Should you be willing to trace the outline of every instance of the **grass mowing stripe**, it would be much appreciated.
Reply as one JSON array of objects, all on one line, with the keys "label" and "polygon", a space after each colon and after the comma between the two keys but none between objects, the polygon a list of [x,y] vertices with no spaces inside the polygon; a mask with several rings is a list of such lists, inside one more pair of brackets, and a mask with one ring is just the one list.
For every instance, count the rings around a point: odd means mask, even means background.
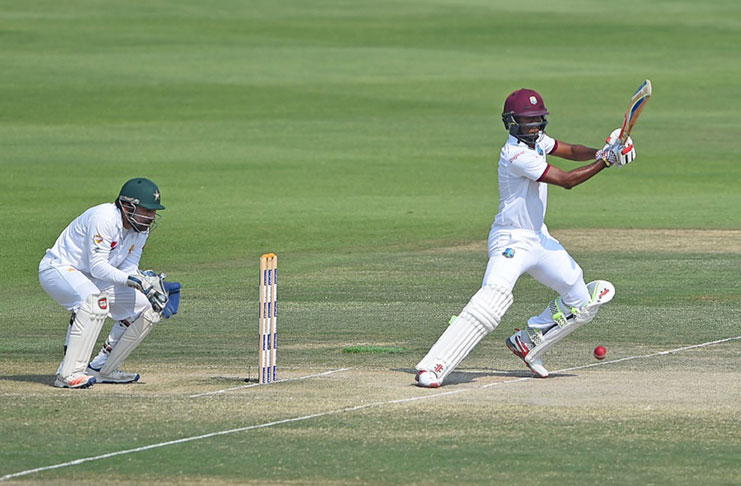
[{"label": "grass mowing stripe", "polygon": [[[274,384],[286,382],[297,381],[317,377],[324,376],[335,373],[349,370],[351,368],[342,368],[316,374],[308,375],[296,378],[282,379],[271,382]],[[205,396],[221,394],[230,391],[254,387],[260,385],[259,383],[250,383],[252,384],[243,385],[215,391],[191,395],[187,398],[193,398]]]},{"label": "grass mowing stripe", "polygon": [[358,345],[344,348],[343,353],[357,354],[358,353],[387,353],[391,354],[396,353],[400,353],[406,351],[406,348],[398,346],[370,346]]},{"label": "grass mowing stripe", "polygon": [[[472,387],[468,387],[432,394],[367,404],[291,418],[260,424],[221,431],[134,448],[75,460],[50,466],[46,466],[9,474],[0,477],[0,481],[11,479],[36,473],[71,466],[122,455],[214,437],[264,428],[289,423],[299,422],[316,418],[390,405],[436,398],[458,394],[470,391],[486,389],[498,386],[517,383],[529,380],[540,380],[533,377],[522,377],[516,379]],[[684,351],[741,339],[741,335],[731,337],[638,356],[627,357],[619,359],[557,370],[554,374],[627,361],[677,353]]]}]

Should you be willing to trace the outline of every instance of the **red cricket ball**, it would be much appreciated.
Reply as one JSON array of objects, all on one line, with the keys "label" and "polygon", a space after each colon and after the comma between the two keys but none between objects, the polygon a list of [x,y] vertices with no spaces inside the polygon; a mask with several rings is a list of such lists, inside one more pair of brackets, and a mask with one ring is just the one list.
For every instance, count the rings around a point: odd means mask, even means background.
[{"label": "red cricket ball", "polygon": [[601,360],[605,358],[607,351],[605,347],[601,345],[600,345],[595,348],[593,353],[595,358],[599,360]]}]

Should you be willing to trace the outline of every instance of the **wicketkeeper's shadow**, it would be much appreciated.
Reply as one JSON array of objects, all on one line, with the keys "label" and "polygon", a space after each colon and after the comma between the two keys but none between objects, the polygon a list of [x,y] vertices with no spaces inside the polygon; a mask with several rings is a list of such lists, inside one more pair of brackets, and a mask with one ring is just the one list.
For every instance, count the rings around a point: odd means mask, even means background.
[{"label": "wicketkeeper's shadow", "polygon": [[38,383],[51,386],[55,380],[55,375],[45,374],[27,374],[25,375],[10,375],[0,376],[0,380],[21,382],[25,382]]}]

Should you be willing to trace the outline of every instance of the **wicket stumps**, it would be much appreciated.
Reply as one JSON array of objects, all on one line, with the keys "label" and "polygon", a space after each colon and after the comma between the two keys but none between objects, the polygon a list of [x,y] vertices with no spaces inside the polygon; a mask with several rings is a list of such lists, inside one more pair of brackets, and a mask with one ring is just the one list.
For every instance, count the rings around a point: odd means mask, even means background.
[{"label": "wicket stumps", "polygon": [[273,253],[268,253],[261,256],[260,261],[259,308],[259,341],[258,345],[259,363],[259,383],[269,383],[276,380],[277,340],[277,256]]}]

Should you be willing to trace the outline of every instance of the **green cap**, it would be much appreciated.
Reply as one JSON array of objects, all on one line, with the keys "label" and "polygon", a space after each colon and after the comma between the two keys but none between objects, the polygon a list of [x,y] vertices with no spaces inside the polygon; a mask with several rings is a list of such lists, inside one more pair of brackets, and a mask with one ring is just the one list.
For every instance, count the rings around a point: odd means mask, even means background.
[{"label": "green cap", "polygon": [[119,196],[119,200],[132,203],[136,206],[140,206],[146,209],[155,210],[164,210],[165,208],[160,202],[161,196],[158,186],[150,180],[145,178],[135,178],[126,182],[121,189]]}]

